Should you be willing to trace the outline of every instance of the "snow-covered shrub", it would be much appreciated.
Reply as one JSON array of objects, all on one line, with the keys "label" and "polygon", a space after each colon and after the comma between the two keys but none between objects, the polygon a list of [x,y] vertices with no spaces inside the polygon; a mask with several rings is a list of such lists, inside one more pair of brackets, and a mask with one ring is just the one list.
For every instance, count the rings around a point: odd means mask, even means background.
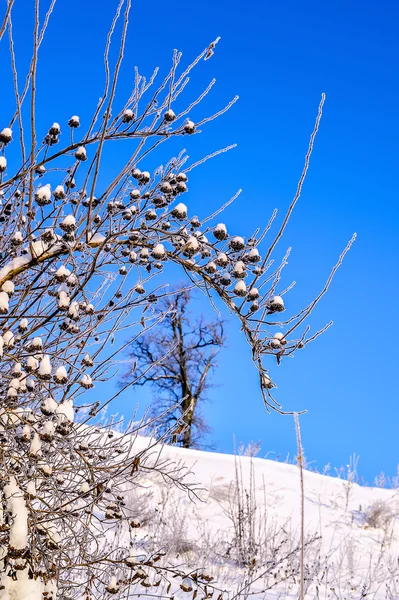
[{"label": "snow-covered shrub", "polygon": [[[125,563],[131,552],[127,543],[130,515],[123,498],[127,483],[131,485],[146,460],[146,453],[133,451],[132,425],[121,438],[112,434],[110,426],[86,428],[112,399],[100,394],[101,382],[115,373],[124,343],[118,332],[134,327],[137,336],[162,317],[156,310],[158,300],[169,291],[156,283],[156,275],[171,264],[178,266],[190,285],[196,285],[211,296],[218,296],[240,323],[243,334],[250,345],[266,407],[281,410],[271,391],[274,386],[265,361],[270,355],[279,361],[315,339],[302,324],[326,291],[348,245],[319,296],[304,309],[285,318],[282,310],[289,306],[279,280],[287,258],[272,271],[272,254],[298,199],[321,116],[323,99],[318,113],[301,182],[283,224],[267,245],[263,241],[271,225],[249,238],[242,232],[230,232],[217,221],[222,208],[213,215],[215,222],[200,228],[189,194],[191,169],[205,161],[191,164],[184,151],[155,169],[149,158],[150,145],[198,132],[215,117],[200,114],[200,100],[187,99],[185,110],[170,107],[177,96],[181,104],[189,89],[187,77],[198,63],[212,56],[217,39],[188,67],[180,69],[181,55],[176,52],[162,87],[154,86],[155,75],[145,84],[138,70],[125,104],[115,97],[113,84],[101,97],[92,120],[71,116],[68,122],[47,123],[35,118],[35,100],[20,88],[10,115],[2,111],[0,127],[0,182],[2,235],[0,239],[0,356],[1,360],[0,447],[1,461],[0,496],[9,513],[9,522],[1,525],[1,594],[18,600],[22,593],[33,600],[49,597],[76,598],[128,592],[133,584],[149,587],[187,580],[184,571],[164,565],[157,571],[157,556],[140,563],[139,569]],[[100,176],[104,146],[122,140],[133,145],[129,161],[109,180]],[[45,29],[50,21],[46,18],[36,38],[35,53],[26,76],[26,89],[35,87],[38,58],[46,48]],[[121,0],[111,31],[120,18],[128,26],[130,2]],[[3,81],[2,97],[25,79],[11,62],[14,77],[9,86]],[[285,347],[270,345],[274,325],[284,333]],[[14,6],[9,2],[1,34],[13,34],[9,23]],[[108,46],[105,55],[106,70],[117,84],[120,60],[111,73]],[[249,309],[247,299],[254,287],[262,292]],[[123,27],[118,56],[123,57],[127,30]],[[204,582],[197,576],[194,589],[203,597]],[[236,283],[232,275],[240,262],[246,263]],[[237,99],[217,112],[221,116]],[[208,227],[213,233],[212,241],[207,239]],[[30,127],[22,128],[22,115]]]},{"label": "snow-covered shrub", "polygon": [[390,525],[392,521],[395,517],[395,512],[392,507],[387,501],[380,500],[374,502],[370,505],[364,510],[363,517],[364,527],[368,528],[372,528],[385,529]]}]

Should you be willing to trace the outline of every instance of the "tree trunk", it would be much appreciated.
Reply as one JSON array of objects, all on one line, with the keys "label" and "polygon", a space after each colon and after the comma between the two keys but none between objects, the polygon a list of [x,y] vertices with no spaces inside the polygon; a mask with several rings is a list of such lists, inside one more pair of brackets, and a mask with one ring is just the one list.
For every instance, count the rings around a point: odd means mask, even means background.
[{"label": "tree trunk", "polygon": [[186,448],[190,448],[192,444],[192,429],[194,412],[197,400],[196,398],[192,398],[188,397],[184,402],[182,408],[186,413],[183,420],[185,425],[185,429],[183,433],[182,447]]}]

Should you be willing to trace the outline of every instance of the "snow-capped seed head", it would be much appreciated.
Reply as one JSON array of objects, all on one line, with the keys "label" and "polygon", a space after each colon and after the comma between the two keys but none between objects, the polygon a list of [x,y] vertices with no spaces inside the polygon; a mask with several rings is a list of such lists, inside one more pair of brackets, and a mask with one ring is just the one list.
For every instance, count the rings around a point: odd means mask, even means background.
[{"label": "snow-capped seed head", "polygon": [[46,171],[46,169],[44,165],[40,165],[35,168],[35,173],[39,175],[40,176],[44,175],[44,174]]},{"label": "snow-capped seed head", "polygon": [[90,388],[94,387],[91,377],[87,374],[83,374],[80,381],[80,385],[86,389],[90,389]]},{"label": "snow-capped seed head", "polygon": [[117,579],[115,576],[111,576],[109,580],[109,582],[105,589],[106,589],[106,591],[112,594],[114,594],[118,593],[119,589],[119,585],[118,584]]},{"label": "snow-capped seed head", "polygon": [[27,359],[26,367],[26,371],[29,373],[37,370],[39,364],[37,359],[35,357],[31,356],[30,355]]},{"label": "snow-capped seed head", "polygon": [[253,287],[248,292],[248,301],[253,301],[258,299],[260,295],[260,294],[257,288]]},{"label": "snow-capped seed head", "polygon": [[149,249],[147,248],[142,248],[140,252],[140,259],[143,261],[147,261],[149,258]]},{"label": "snow-capped seed head", "polygon": [[127,270],[125,266],[123,264],[119,269],[119,274],[124,276],[127,275]]},{"label": "snow-capped seed head", "polygon": [[139,294],[145,294],[145,290],[144,288],[141,284],[137,284],[134,289],[135,292]]},{"label": "snow-capped seed head", "polygon": [[9,281],[6,281],[2,284],[1,289],[3,292],[7,293],[9,297],[12,297],[15,291],[15,287],[13,282],[11,280],[7,280]]},{"label": "snow-capped seed head", "polygon": [[244,249],[245,247],[245,243],[243,238],[239,236],[236,236],[231,239],[229,243],[230,247],[233,251],[239,251]]},{"label": "snow-capped seed head", "polygon": [[80,120],[79,116],[74,115],[69,119],[68,124],[71,128],[76,128],[80,126]]},{"label": "snow-capped seed head", "polygon": [[160,185],[160,188],[159,188],[161,192],[167,194],[171,194],[172,192],[172,188],[171,184],[167,181],[163,181]]},{"label": "snow-capped seed head", "polygon": [[7,330],[3,335],[2,337],[3,341],[5,347],[9,347],[10,348],[14,346],[15,340],[14,334],[13,334],[11,330]]},{"label": "snow-capped seed head", "polygon": [[66,283],[68,287],[73,287],[77,285],[78,281],[77,277],[73,273],[67,278]]},{"label": "snow-capped seed head", "polygon": [[46,242],[49,243],[50,243],[56,240],[56,235],[52,229],[51,228],[47,228],[41,235],[41,239]]},{"label": "snow-capped seed head", "polygon": [[3,128],[0,133],[0,142],[4,144],[5,144],[9,143],[12,139],[12,131],[10,128],[6,127],[7,128]]},{"label": "snow-capped seed head", "polygon": [[278,332],[274,334],[273,339],[274,340],[278,340],[281,345],[285,345],[287,344],[287,340],[286,340],[284,335],[282,332]]},{"label": "snow-capped seed head", "polygon": [[41,434],[41,438],[47,441],[51,441],[54,439],[55,431],[55,424],[51,421],[45,421],[43,425],[43,429]]},{"label": "snow-capped seed head", "polygon": [[149,182],[150,180],[150,173],[147,171],[143,171],[140,176],[139,179],[140,184],[145,184]]},{"label": "snow-capped seed head", "polygon": [[129,262],[133,263],[137,262],[138,258],[136,252],[132,251],[129,254]]},{"label": "snow-capped seed head", "polygon": [[66,310],[69,308],[70,302],[70,298],[66,292],[62,290],[62,291],[59,292],[59,295],[58,306],[60,310]]},{"label": "snow-capped seed head", "polygon": [[245,255],[244,260],[251,263],[255,263],[260,261],[261,259],[259,252],[257,248],[253,248]]},{"label": "snow-capped seed head", "polygon": [[42,337],[35,337],[34,339],[29,342],[29,350],[32,351],[40,351],[43,347]]},{"label": "snow-capped seed head", "polygon": [[58,425],[66,421],[72,423],[74,419],[74,414],[73,401],[70,399],[64,401],[57,405],[55,412],[57,419]]},{"label": "snow-capped seed head", "polygon": [[247,274],[245,264],[243,261],[237,261],[234,265],[232,273],[234,277],[238,279],[241,278],[245,278]]},{"label": "snow-capped seed head", "polygon": [[58,406],[58,405],[55,399],[50,396],[49,395],[41,404],[40,409],[43,414],[47,416],[49,416],[55,413]]},{"label": "snow-capped seed head", "polygon": [[137,189],[135,189],[130,192],[130,198],[133,200],[137,200],[140,196],[140,191]]},{"label": "snow-capped seed head", "polygon": [[164,196],[155,196],[152,201],[153,201],[154,207],[159,208],[165,207],[167,204],[167,202]]},{"label": "snow-capped seed head", "polygon": [[22,375],[22,364],[18,362],[14,364],[12,372],[14,377],[20,378]]},{"label": "snow-capped seed head", "polygon": [[16,231],[13,235],[11,239],[11,244],[15,247],[21,245],[23,242],[23,236],[21,232],[22,231]]},{"label": "snow-capped seed head", "polygon": [[26,442],[30,440],[31,436],[31,427],[30,429],[29,425],[25,425],[22,430],[20,436],[22,441]]},{"label": "snow-capped seed head", "polygon": [[123,114],[122,118],[122,122],[125,123],[129,123],[133,121],[135,117],[135,116],[132,110],[130,109],[126,109]]},{"label": "snow-capped seed head", "polygon": [[132,171],[132,177],[136,179],[140,179],[141,173],[140,169],[136,168],[135,167]]},{"label": "snow-capped seed head", "polygon": [[263,372],[262,379],[262,385],[267,389],[271,389],[274,387],[275,387],[271,379],[268,374],[264,373]]},{"label": "snow-capped seed head", "polygon": [[198,251],[200,247],[199,241],[198,241],[197,237],[193,236],[190,236],[187,241],[183,247],[182,251],[184,256],[191,257],[193,257]]},{"label": "snow-capped seed head", "polygon": [[194,134],[195,132],[195,124],[193,121],[189,120],[187,120],[184,126],[184,130],[186,134]]},{"label": "snow-capped seed head", "polygon": [[39,436],[37,432],[35,432],[31,443],[29,449],[29,455],[32,457],[37,457],[41,452],[42,444]]},{"label": "snow-capped seed head", "polygon": [[75,158],[80,161],[86,161],[87,159],[87,154],[86,150],[84,146],[80,146],[76,151],[75,154]]},{"label": "snow-capped seed head", "polygon": [[215,263],[216,262],[211,261],[207,263],[204,268],[207,273],[209,274],[213,274],[217,272],[217,267]]},{"label": "snow-capped seed head", "polygon": [[58,123],[54,122],[52,126],[50,127],[49,132],[50,135],[55,136],[59,135],[61,131],[60,129],[60,125]]},{"label": "snow-capped seed head", "polygon": [[88,244],[90,247],[95,248],[100,246],[104,243],[106,239],[104,235],[98,232],[97,233],[89,235]]},{"label": "snow-capped seed head", "polygon": [[273,337],[270,341],[270,345],[273,349],[277,349],[281,348],[282,345],[280,340],[276,338]]},{"label": "snow-capped seed head", "polygon": [[39,378],[44,380],[48,380],[52,377],[51,376],[52,369],[49,355],[43,355],[43,356],[40,362],[39,367],[37,374]]},{"label": "snow-capped seed head", "polygon": [[20,388],[20,382],[18,378],[15,377],[11,379],[9,383],[9,387],[11,387],[15,389],[15,390],[19,390]]},{"label": "snow-capped seed head", "polygon": [[241,278],[235,285],[233,290],[235,294],[236,295],[240,297],[245,297],[247,293],[247,289],[245,283]]},{"label": "snow-capped seed head", "polygon": [[150,209],[146,212],[145,217],[145,219],[148,221],[152,221],[157,219],[157,214],[154,209]]},{"label": "snow-capped seed head", "polygon": [[6,397],[10,400],[14,400],[17,398],[18,394],[16,389],[12,387],[9,387],[7,391]]},{"label": "snow-capped seed head", "polygon": [[175,120],[176,118],[176,116],[173,110],[169,108],[164,114],[164,120],[167,122],[171,122]]},{"label": "snow-capped seed head", "polygon": [[55,274],[55,277],[58,282],[62,282],[67,280],[66,279],[70,276],[71,272],[70,270],[63,265],[61,265],[57,270]]},{"label": "snow-capped seed head", "polygon": [[182,203],[178,203],[173,209],[171,213],[175,218],[179,219],[183,219],[187,218],[187,206]]},{"label": "snow-capped seed head", "polygon": [[20,378],[20,387],[19,389],[21,393],[25,393],[27,391],[26,378],[26,373],[22,371],[21,373],[17,374],[16,375],[17,378]]},{"label": "snow-capped seed head", "polygon": [[1,290],[0,295],[0,314],[3,315],[8,313],[9,309],[9,297],[7,293]]},{"label": "snow-capped seed head", "polygon": [[220,278],[220,284],[226,286],[230,285],[231,281],[231,277],[229,273],[227,272],[223,272]]},{"label": "snow-capped seed head", "polygon": [[188,179],[187,175],[183,172],[179,173],[175,176],[176,182],[184,182],[184,183],[188,181]]},{"label": "snow-capped seed head", "polygon": [[74,216],[72,215],[67,215],[60,224],[60,228],[65,231],[67,232],[71,232],[75,230],[76,228],[76,220]]},{"label": "snow-capped seed head", "polygon": [[166,254],[165,249],[163,245],[159,243],[153,248],[151,253],[154,258],[158,260],[165,258]]},{"label": "snow-capped seed head", "polygon": [[175,187],[176,192],[181,193],[187,192],[188,190],[187,185],[183,182],[178,182]]},{"label": "snow-capped seed head", "polygon": [[58,185],[55,189],[53,193],[55,199],[65,199],[66,195],[65,193],[64,186],[62,185]]},{"label": "snow-capped seed head", "polygon": [[79,494],[84,495],[88,493],[90,489],[90,485],[89,484],[87,481],[84,481],[81,485],[79,490]]},{"label": "snow-capped seed head", "polygon": [[224,240],[228,237],[226,225],[222,223],[218,223],[220,224],[217,224],[213,231],[213,234],[216,239],[220,240]]},{"label": "snow-capped seed head", "polygon": [[39,206],[43,206],[47,205],[51,203],[51,189],[49,184],[48,184],[38,188],[35,193],[35,200]]},{"label": "snow-capped seed head", "polygon": [[77,321],[79,320],[79,303],[78,301],[74,301],[69,305],[68,315],[72,320]]},{"label": "snow-capped seed head", "polygon": [[37,467],[41,474],[42,474],[46,477],[50,477],[52,474],[52,466],[47,463],[44,461],[39,461],[37,465]]},{"label": "snow-capped seed head", "polygon": [[4,172],[6,169],[7,165],[7,161],[5,157],[4,156],[0,156],[0,173]]},{"label": "snow-capped seed head", "polygon": [[283,311],[285,307],[284,302],[282,297],[278,296],[273,296],[268,300],[267,304],[268,312],[270,313],[279,312]]},{"label": "snow-capped seed head", "polygon": [[63,384],[67,383],[68,379],[67,371],[65,367],[66,366],[61,366],[59,367],[58,367],[54,375],[54,380],[56,383]]},{"label": "snow-capped seed head", "polygon": [[195,216],[191,218],[190,223],[193,228],[197,228],[201,226],[201,222],[200,222],[198,217],[196,216]]},{"label": "snow-capped seed head", "polygon": [[85,310],[86,314],[93,314],[95,310],[93,304],[89,304],[91,303],[87,304]]},{"label": "snow-capped seed head", "polygon": [[215,262],[218,266],[225,267],[228,265],[229,261],[227,256],[225,253],[221,253],[216,257]]},{"label": "snow-capped seed head", "polygon": [[[34,378],[30,376],[26,378],[26,385],[27,389],[31,392],[35,389],[36,385],[36,381],[33,379]],[[28,421],[34,423],[36,419],[34,413],[30,413],[30,418],[28,415],[27,420]]]},{"label": "snow-capped seed head", "polygon": [[94,363],[93,359],[91,357],[87,352],[82,360],[82,365],[88,367],[93,367]]}]

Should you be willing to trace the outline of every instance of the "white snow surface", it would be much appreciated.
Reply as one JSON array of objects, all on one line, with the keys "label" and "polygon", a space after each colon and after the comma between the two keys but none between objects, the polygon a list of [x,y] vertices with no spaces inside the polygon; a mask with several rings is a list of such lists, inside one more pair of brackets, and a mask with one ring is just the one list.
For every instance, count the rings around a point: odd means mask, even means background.
[{"label": "white snow surface", "polygon": [[[175,464],[184,464],[189,471],[188,482],[198,484],[198,499],[189,498],[188,493],[175,488],[167,501],[185,532],[185,539],[195,547],[202,546],[205,534],[207,551],[199,550],[197,556],[201,557],[200,566],[213,576],[219,588],[228,591],[227,597],[233,598],[245,579],[244,570],[219,549],[226,550],[234,533],[232,523],[227,514],[232,504],[237,507],[236,473],[242,481],[242,497],[250,490],[252,481],[254,492],[253,503],[260,521],[267,530],[266,539],[271,540],[272,531],[286,532],[281,537],[291,538],[291,548],[299,544],[300,518],[300,474],[298,466],[266,459],[215,453],[164,446],[161,453],[162,460],[169,459]],[[375,600],[398,597],[386,595],[389,576],[388,563],[398,579],[399,529],[399,495],[397,490],[363,486],[345,480],[304,470],[305,498],[305,538],[317,537],[305,561],[312,564],[317,554],[321,560],[320,577],[326,563],[330,571],[329,577],[338,595],[333,595],[326,582],[320,584],[317,596],[314,582],[306,592],[305,599],[328,598],[343,598],[350,600],[363,597],[360,591],[363,582],[370,582],[373,592],[365,597]],[[298,578],[295,583],[282,581],[266,592],[261,580],[253,585],[250,597],[256,600],[294,599],[299,597]],[[378,502],[394,515],[387,528],[374,527],[367,522],[368,509]],[[162,491],[152,484],[155,511],[162,510]],[[149,438],[137,437],[134,446],[136,452],[150,444]],[[217,538],[221,544],[213,555],[211,547]],[[138,540],[141,532],[144,540],[146,531],[137,530]],[[176,597],[187,597],[179,589]],[[385,543],[384,558],[380,555]],[[178,558],[184,562],[184,554]]]}]

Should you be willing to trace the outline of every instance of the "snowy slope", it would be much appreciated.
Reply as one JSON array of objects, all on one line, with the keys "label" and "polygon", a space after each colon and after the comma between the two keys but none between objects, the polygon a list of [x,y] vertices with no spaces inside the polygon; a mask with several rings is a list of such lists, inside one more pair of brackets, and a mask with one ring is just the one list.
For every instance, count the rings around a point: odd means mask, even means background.
[{"label": "snowy slope", "polygon": [[[296,466],[268,460],[183,449],[165,446],[156,461],[168,460],[178,470],[183,464],[190,471],[184,480],[199,487],[194,495],[169,483],[152,480],[150,475],[144,477],[146,523],[137,529],[136,543],[145,549],[151,536],[163,542],[171,562],[177,561],[192,568],[205,568],[216,582],[215,587],[228,593],[229,597],[245,597],[249,590],[253,598],[298,598],[300,501],[299,471]],[[306,548],[307,582],[306,598],[399,598],[398,571],[399,540],[398,496],[396,491],[365,487],[342,480],[305,471],[305,519],[307,540],[314,539]],[[136,449],[144,448],[150,441],[145,438],[137,438]],[[133,505],[138,498],[129,497]],[[189,597],[180,591],[179,596]]]}]

